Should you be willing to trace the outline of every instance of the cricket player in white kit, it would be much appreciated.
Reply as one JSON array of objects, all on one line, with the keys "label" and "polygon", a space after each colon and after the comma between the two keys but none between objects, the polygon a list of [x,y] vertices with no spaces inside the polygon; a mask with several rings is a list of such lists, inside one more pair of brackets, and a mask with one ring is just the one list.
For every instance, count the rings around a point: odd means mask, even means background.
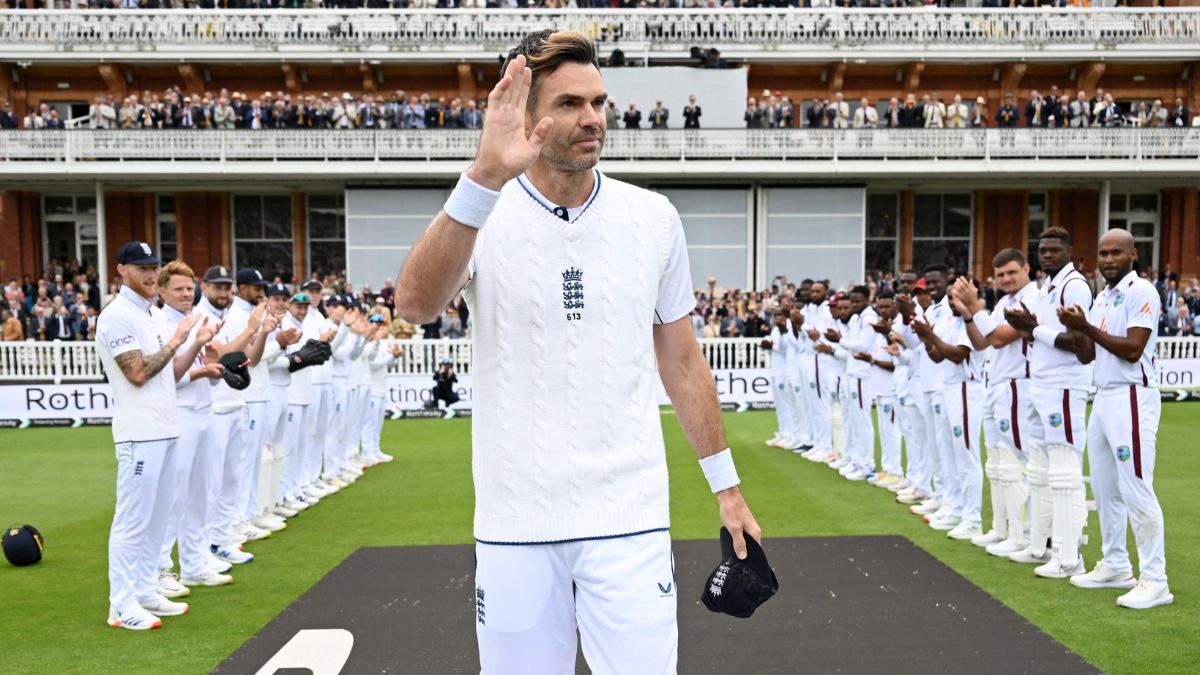
[{"label": "cricket player in white kit", "polygon": [[803,309],[804,327],[803,336],[807,341],[806,353],[812,354],[812,378],[810,382],[809,409],[813,427],[813,448],[803,454],[805,458],[815,462],[825,462],[834,456],[831,415],[831,403],[836,396],[833,373],[834,358],[828,349],[818,348],[822,343],[821,335],[827,327],[834,325],[828,298],[828,282],[817,280],[810,285],[810,302]]},{"label": "cricket player in white kit", "polygon": [[[1072,585],[1087,588],[1133,588],[1116,600],[1118,605],[1141,610],[1173,603],[1166,576],[1163,514],[1153,487],[1157,434],[1162,404],[1155,382],[1154,358],[1161,303],[1157,290],[1132,269],[1137,254],[1133,237],[1126,230],[1113,229],[1101,237],[1098,248],[1099,268],[1107,283],[1087,316],[1081,307],[1066,307],[1059,312],[1063,324],[1077,336],[1077,353],[1083,363],[1095,360],[1094,377],[1097,390],[1088,431],[1088,453],[1093,491],[1097,501],[1102,537],[1102,558],[1091,572],[1071,577]],[[1126,545],[1126,526],[1131,522],[1138,551],[1140,574],[1135,584]]]},{"label": "cricket player in white kit", "polygon": [[[1005,322],[1004,311],[1035,304],[1038,288],[1029,278],[1029,268],[1024,254],[1010,247],[999,252],[993,259],[994,277],[1004,294],[991,313],[987,312],[973,284],[961,277],[950,291],[963,316],[972,317],[966,328],[967,334],[976,350],[993,349],[985,374],[987,406],[984,418],[984,433],[987,445],[985,472],[991,486],[992,527],[988,532],[972,538],[972,543],[983,547],[992,555],[1006,557],[1027,547],[1023,514],[1029,494],[1024,472],[1030,444],[1040,446],[1039,428],[1028,391],[1031,370],[1028,358],[1030,342]],[[1029,506],[1039,510],[1041,502],[1035,501]]]},{"label": "cricket player in white kit", "polygon": [[850,314],[846,319],[847,331],[843,334],[830,335],[830,339],[834,344],[835,357],[844,362],[845,372],[842,382],[844,405],[843,419],[846,427],[846,463],[839,473],[850,480],[863,480],[875,470],[874,444],[875,438],[871,418],[871,404],[872,398],[869,380],[872,368],[870,361],[877,337],[873,325],[880,319],[868,302],[868,288],[859,286],[849,292]]},{"label": "cricket player in white kit", "polygon": [[796,411],[795,395],[789,379],[789,374],[792,363],[801,356],[796,350],[796,342],[789,325],[787,311],[782,308],[775,308],[773,315],[773,322],[770,334],[762,342],[762,347],[771,351],[770,365],[771,383],[778,428],[776,435],[765,443],[769,446],[791,449],[794,442]]},{"label": "cricket player in white kit", "polygon": [[[1036,310],[1031,314],[1023,305],[1005,312],[1007,322],[1033,341],[1030,357],[1031,377],[1030,394],[1044,446],[1031,448],[1028,469],[1032,499],[1040,500],[1039,506],[1030,510],[1039,518],[1031,520],[1030,548],[1011,554],[1010,559],[1028,564],[1041,563],[1034,574],[1048,578],[1064,578],[1083,573],[1085,568],[1079,546],[1087,521],[1087,510],[1082,470],[1083,452],[1086,441],[1085,416],[1088,391],[1092,382],[1091,366],[1080,363],[1075,353],[1075,339],[1060,321],[1058,310],[1077,305],[1087,311],[1092,305],[1092,292],[1086,278],[1073,267],[1070,234],[1064,229],[1052,227],[1043,232],[1039,241],[1039,258],[1047,279],[1038,292]],[[1046,534],[1052,537],[1052,549],[1046,550]]]},{"label": "cricket player in white kit", "polygon": [[676,598],[670,548],[667,474],[654,381],[655,365],[682,426],[698,455],[740,559],[746,555],[744,536],[762,536],[741,494],[722,428],[714,383],[687,319],[695,303],[682,226],[676,211],[664,197],[606,177],[594,168],[605,138],[605,90],[591,41],[580,33],[544,31],[528,35],[507,61],[504,76],[492,93],[476,159],[405,262],[395,302],[409,322],[427,323],[466,285],[475,341],[473,458],[476,499],[476,627],[483,673],[560,673],[574,670],[577,628],[592,673],[675,673],[677,657]]},{"label": "cricket player in white kit", "polygon": [[112,429],[117,461],[116,504],[109,542],[109,625],[135,630],[146,630],[162,626],[158,617],[187,613],[188,604],[173,602],[157,593],[159,556],[168,524],[174,492],[170,478],[174,472],[175,448],[180,432],[175,400],[174,356],[200,317],[187,317],[168,335],[155,301],[159,260],[148,244],[133,241],[118,249],[116,260],[123,287],[98,318],[96,333],[97,351],[112,386],[114,401]]}]

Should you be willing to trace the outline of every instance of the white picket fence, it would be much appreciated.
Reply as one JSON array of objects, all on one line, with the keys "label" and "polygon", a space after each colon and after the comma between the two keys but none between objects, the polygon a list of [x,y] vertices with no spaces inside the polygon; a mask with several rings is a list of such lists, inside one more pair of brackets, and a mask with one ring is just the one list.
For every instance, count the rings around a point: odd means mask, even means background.
[{"label": "white picket fence", "polygon": [[[97,381],[104,379],[104,373],[93,342],[0,342],[0,382],[42,382],[51,383]],[[431,375],[442,360],[449,360],[458,372],[470,374],[472,366],[472,342],[468,339],[453,340],[414,340],[396,341],[406,352],[389,367],[389,372],[399,375]],[[760,348],[760,338],[714,338],[698,340],[712,370],[756,369],[769,367],[769,352]],[[1157,358],[1161,360],[1200,359],[1200,338],[1164,338],[1158,339]]]}]

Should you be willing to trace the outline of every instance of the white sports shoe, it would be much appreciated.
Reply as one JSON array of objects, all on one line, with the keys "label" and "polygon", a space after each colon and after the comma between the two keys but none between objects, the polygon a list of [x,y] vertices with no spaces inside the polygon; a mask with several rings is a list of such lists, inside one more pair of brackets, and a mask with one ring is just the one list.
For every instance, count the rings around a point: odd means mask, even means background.
[{"label": "white sports shoe", "polygon": [[324,481],[329,485],[333,486],[339,490],[343,489],[349,486],[349,483],[344,481],[339,478],[341,477],[336,475]]},{"label": "white sports shoe", "polygon": [[133,607],[122,614],[110,607],[107,619],[108,626],[140,631],[160,628],[162,624],[161,620],[139,605]]},{"label": "white sports shoe", "polygon": [[327,481],[322,481],[318,483],[320,489],[325,490],[327,495],[332,494],[339,492],[341,488]]},{"label": "white sports shoe", "polygon": [[765,440],[765,445],[769,447],[774,447],[780,439],[781,433],[777,432],[774,436],[766,441]]},{"label": "white sports shoe", "polygon": [[151,601],[139,601],[139,605],[152,614],[159,617],[168,616],[179,616],[185,614],[189,611],[189,605],[186,603],[172,601],[161,595],[157,594]]},{"label": "white sports shoe", "polygon": [[806,459],[818,463],[823,463],[827,461],[831,455],[831,451],[826,448],[816,448],[810,453],[806,453]]},{"label": "white sports shoe", "polygon": [[239,546],[246,543],[249,541],[248,537],[240,532],[233,531],[230,536],[232,541]]},{"label": "white sports shoe", "polygon": [[349,469],[345,469],[335,477],[348,485],[354,483],[361,474],[351,473]]},{"label": "white sports shoe", "polygon": [[232,547],[226,546],[214,548],[216,549],[212,552],[220,559],[233,564],[242,564],[254,562],[254,555]]},{"label": "white sports shoe", "polygon": [[895,484],[887,487],[891,492],[899,493],[911,489],[913,486],[911,482],[907,479],[903,479],[903,480]]},{"label": "white sports shoe", "polygon": [[991,555],[997,557],[1008,558],[1012,555],[1025,549],[1027,547],[1020,543],[1011,539],[1006,540],[987,546],[985,550]]},{"label": "white sports shoe", "polygon": [[971,543],[977,546],[986,548],[986,547],[1004,540],[1005,538],[1000,537],[994,529],[989,531],[985,534],[980,534],[971,538]]},{"label": "white sports shoe", "polygon": [[1167,583],[1147,580],[1139,580],[1133,590],[1117,598],[1116,602],[1120,606],[1135,609],[1148,609],[1157,606],[1171,604],[1174,596],[1170,593]]},{"label": "white sports shoe", "polygon": [[309,503],[300,499],[289,499],[282,504],[285,509],[294,513],[297,513],[306,509],[311,505]]},{"label": "white sports shoe", "polygon": [[1087,570],[1081,553],[1073,565],[1066,567],[1056,558],[1052,558],[1044,564],[1034,569],[1035,575],[1045,578],[1067,578],[1077,575],[1081,575]]},{"label": "white sports shoe", "polygon": [[948,514],[945,514],[940,516],[932,518],[928,525],[933,529],[937,531],[951,531],[961,522],[960,517]]},{"label": "white sports shoe", "polygon": [[925,501],[930,500],[927,496],[921,493],[914,491],[908,493],[903,492],[897,495],[896,501],[902,504],[913,506],[919,505]]},{"label": "white sports shoe", "polygon": [[457,415],[457,411],[453,409],[447,409],[443,419],[447,420],[455,418]]},{"label": "white sports shoe", "polygon": [[207,569],[202,575],[195,577],[183,577],[180,582],[186,586],[218,586],[230,584],[234,581],[232,576],[220,573],[212,569]]},{"label": "white sports shoe", "polygon": [[1130,572],[1120,572],[1107,567],[1102,561],[1097,563],[1091,572],[1070,577],[1070,584],[1082,588],[1110,588],[1131,589],[1137,585],[1137,581]]},{"label": "white sports shoe", "polygon": [[170,599],[189,596],[190,594],[190,589],[180,583],[177,575],[170,569],[162,569],[160,573],[157,585],[156,592],[163,597]]},{"label": "white sports shoe", "polygon": [[208,567],[218,573],[226,573],[232,569],[232,564],[229,562],[218,557],[210,552],[209,557],[210,558]]},{"label": "white sports shoe", "polygon": [[862,469],[855,469],[844,475],[847,480],[854,481],[861,481],[865,479],[867,475],[866,471]]},{"label": "white sports shoe", "polygon": [[276,517],[272,518],[265,514],[262,514],[252,519],[249,523],[258,528],[272,533],[280,531],[287,528],[286,522],[282,518]]},{"label": "white sports shoe", "polygon": [[313,493],[320,497],[324,497],[337,491],[330,486],[318,480],[304,487],[304,489]]},{"label": "white sports shoe", "polygon": [[972,540],[976,537],[981,536],[981,526],[977,523],[970,523],[966,521],[962,521],[948,532],[947,537],[958,540]]},{"label": "white sports shoe", "polygon": [[249,522],[238,525],[235,531],[240,535],[245,536],[248,541],[256,541],[270,537],[273,532],[268,529],[264,529],[257,527]]},{"label": "white sports shoe", "polygon": [[320,502],[322,496],[316,491],[307,487],[302,489],[297,501],[299,501],[308,505],[308,506],[312,506]]},{"label": "white sports shoe", "polygon": [[943,508],[943,503],[938,498],[931,498],[926,500],[921,504],[912,506],[910,509],[911,512],[918,515],[928,515],[936,513],[939,509]]},{"label": "white sports shoe", "polygon": [[1026,564],[1040,564],[1048,562],[1052,557],[1052,551],[1048,548],[1040,555],[1035,554],[1031,547],[1028,547],[1009,555],[1010,561]]},{"label": "white sports shoe", "polygon": [[344,473],[350,474],[356,478],[361,477],[363,474],[361,463],[356,459],[348,462],[345,468],[343,469]]},{"label": "white sports shoe", "polygon": [[792,444],[793,440],[789,435],[783,434],[776,438],[775,441],[774,446],[780,448],[788,447]]}]

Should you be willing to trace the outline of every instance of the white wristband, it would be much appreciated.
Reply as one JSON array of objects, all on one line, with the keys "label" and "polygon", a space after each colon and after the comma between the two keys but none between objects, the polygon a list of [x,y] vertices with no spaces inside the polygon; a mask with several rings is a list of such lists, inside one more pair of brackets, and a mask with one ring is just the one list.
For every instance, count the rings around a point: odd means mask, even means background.
[{"label": "white wristband", "polygon": [[442,209],[456,221],[468,226],[478,229],[483,227],[494,208],[500,197],[501,193],[484,187],[473,181],[464,172]]},{"label": "white wristband", "polygon": [[736,472],[730,448],[726,448],[722,452],[700,459],[699,462],[712,491],[714,493],[739,485],[740,481]]},{"label": "white wristband", "polygon": [[973,315],[972,319],[981,335],[986,336],[990,335],[997,327],[996,323],[992,316],[983,309]]},{"label": "white wristband", "polygon": [[1036,341],[1045,343],[1049,346],[1053,347],[1056,339],[1060,333],[1047,326],[1038,325],[1032,332]]}]

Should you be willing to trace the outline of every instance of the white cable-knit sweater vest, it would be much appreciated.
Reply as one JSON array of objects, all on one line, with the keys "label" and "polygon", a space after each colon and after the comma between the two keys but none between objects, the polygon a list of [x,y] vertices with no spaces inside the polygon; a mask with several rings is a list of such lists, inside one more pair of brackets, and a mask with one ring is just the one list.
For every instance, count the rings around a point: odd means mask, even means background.
[{"label": "white cable-knit sweater vest", "polygon": [[474,338],[473,469],[476,498],[475,537],[481,542],[540,543],[624,535],[669,527],[667,471],[656,392],[657,373],[652,332],[659,282],[669,255],[672,209],[664,196],[604,176],[591,205],[570,224],[554,215],[514,180],[509,182],[476,242],[467,294]]}]

